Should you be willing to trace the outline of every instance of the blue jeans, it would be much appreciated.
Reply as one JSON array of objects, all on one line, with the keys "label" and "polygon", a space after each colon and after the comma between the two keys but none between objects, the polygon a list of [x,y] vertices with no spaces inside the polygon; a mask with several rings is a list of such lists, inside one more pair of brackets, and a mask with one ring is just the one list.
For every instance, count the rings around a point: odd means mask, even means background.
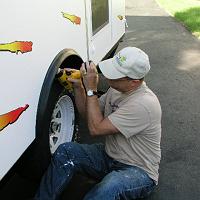
[{"label": "blue jeans", "polygon": [[47,171],[44,175],[41,182],[38,190],[35,196],[35,199],[40,200],[51,200],[58,199],[63,190],[68,184],[72,177],[74,173],[81,173],[97,179],[100,182],[94,186],[86,195],[83,200],[116,200],[125,199],[125,200],[141,198],[148,196],[154,188],[155,184],[153,180],[149,177],[145,171],[137,167],[124,164],[117,161],[113,159],[106,154],[105,149],[103,144],[94,144],[90,145],[84,144],[80,144],[71,142],[60,145],[54,154],[50,165]]}]

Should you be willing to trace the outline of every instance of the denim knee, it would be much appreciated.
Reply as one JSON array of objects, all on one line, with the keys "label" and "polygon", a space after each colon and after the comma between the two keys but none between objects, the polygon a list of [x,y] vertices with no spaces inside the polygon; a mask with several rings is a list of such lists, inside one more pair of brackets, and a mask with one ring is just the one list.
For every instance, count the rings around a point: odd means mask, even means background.
[{"label": "denim knee", "polygon": [[69,155],[68,154],[70,155],[74,153],[75,149],[75,143],[71,142],[67,142],[67,143],[60,144],[54,154],[61,155],[67,155],[65,154]]},{"label": "denim knee", "polygon": [[73,160],[74,157],[72,151],[73,153],[73,145],[71,142],[69,143],[60,144],[59,146],[53,155],[53,160],[56,161],[60,162],[62,163],[67,161],[68,160]]}]

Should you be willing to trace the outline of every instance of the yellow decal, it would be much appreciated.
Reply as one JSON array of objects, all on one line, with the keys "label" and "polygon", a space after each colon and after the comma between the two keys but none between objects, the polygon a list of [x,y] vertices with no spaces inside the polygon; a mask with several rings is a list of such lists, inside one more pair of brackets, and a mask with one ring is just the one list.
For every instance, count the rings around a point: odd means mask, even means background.
[{"label": "yellow decal", "polygon": [[65,18],[71,21],[73,24],[80,25],[81,21],[81,18],[77,16],[73,15],[71,15],[67,13],[62,12],[64,18]]},{"label": "yellow decal", "polygon": [[18,54],[18,52],[25,53],[32,51],[32,47],[33,43],[29,41],[30,42],[26,41],[16,41],[14,42],[2,44],[0,44],[0,51],[11,51],[9,52]]},{"label": "yellow decal", "polygon": [[118,15],[118,17],[121,21],[122,20],[125,18],[121,15]]}]

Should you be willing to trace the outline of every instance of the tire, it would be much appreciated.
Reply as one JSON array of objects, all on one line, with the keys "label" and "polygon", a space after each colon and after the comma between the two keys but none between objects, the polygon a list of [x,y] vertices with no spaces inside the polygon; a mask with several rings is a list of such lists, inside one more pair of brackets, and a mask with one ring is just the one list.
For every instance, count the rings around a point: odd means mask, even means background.
[{"label": "tire", "polygon": [[[27,149],[17,162],[13,168],[23,177],[36,182],[40,181],[41,178],[50,163],[52,153],[54,153],[59,145],[60,144],[66,142],[72,141],[77,142],[79,141],[78,129],[79,125],[79,118],[77,110],[75,106],[73,93],[69,93],[58,81],[55,77],[59,68],[63,68],[67,66],[70,66],[75,69],[80,69],[81,65],[83,61],[79,55],[72,49],[63,49],[54,59],[49,68],[43,83],[39,100],[36,121],[36,138],[32,143]],[[69,107],[65,109],[65,103]],[[63,123],[66,118],[67,124]],[[60,124],[61,120],[62,124]]]},{"label": "tire", "polygon": [[[49,164],[51,159],[51,155],[55,152],[59,145],[59,144],[71,141],[78,142],[80,138],[78,132],[79,123],[79,119],[78,112],[75,106],[73,94],[68,92],[64,87],[60,85],[56,79],[51,87],[50,94],[48,99],[47,108],[45,114],[45,121],[43,118],[43,121],[40,133],[37,136],[33,143],[23,155],[17,165],[17,170],[19,174],[23,177],[27,178],[32,181],[39,182],[43,174],[46,170]],[[64,117],[67,121],[67,124],[63,124]],[[67,105],[64,111],[64,104]],[[61,119],[60,124],[59,123],[59,118]],[[68,111],[68,113],[64,112]]]}]

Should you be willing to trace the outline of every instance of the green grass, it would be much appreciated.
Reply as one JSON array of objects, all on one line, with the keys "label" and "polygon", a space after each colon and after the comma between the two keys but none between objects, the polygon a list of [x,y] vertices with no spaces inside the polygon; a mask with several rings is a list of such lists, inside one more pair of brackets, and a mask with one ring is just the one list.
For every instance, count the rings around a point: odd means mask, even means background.
[{"label": "green grass", "polygon": [[200,39],[200,0],[157,0],[158,3],[173,16],[179,21],[183,23],[192,33]]}]

